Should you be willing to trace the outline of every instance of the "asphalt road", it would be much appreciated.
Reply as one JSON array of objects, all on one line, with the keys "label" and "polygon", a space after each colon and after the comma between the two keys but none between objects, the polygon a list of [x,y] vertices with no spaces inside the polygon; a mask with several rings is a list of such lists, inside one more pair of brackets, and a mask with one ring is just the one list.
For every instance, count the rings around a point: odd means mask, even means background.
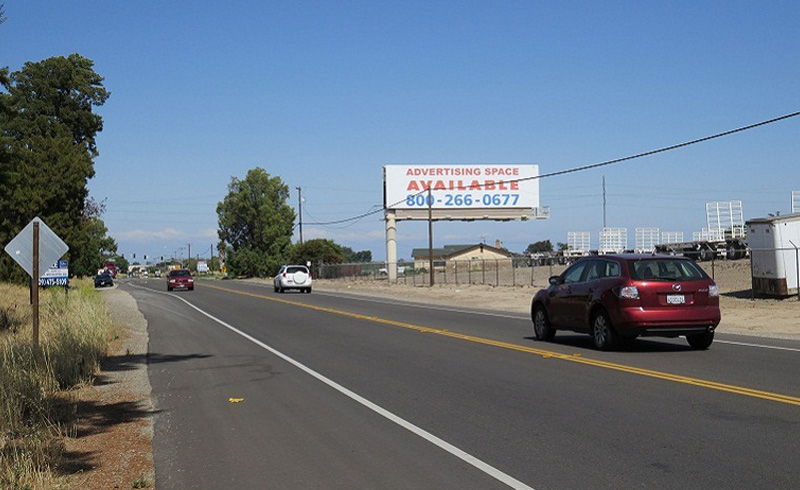
[{"label": "asphalt road", "polygon": [[149,371],[155,409],[154,442],[157,489],[257,488],[262,489],[629,489],[791,489],[800,487],[800,342],[719,335],[709,351],[691,351],[683,339],[640,340],[621,352],[595,352],[588,336],[559,333],[552,344],[533,341],[528,317],[406,304],[324,293],[276,295],[269,286],[231,281],[199,281],[195,290],[167,293],[163,279],[121,281],[119,285],[134,296],[149,323]]}]

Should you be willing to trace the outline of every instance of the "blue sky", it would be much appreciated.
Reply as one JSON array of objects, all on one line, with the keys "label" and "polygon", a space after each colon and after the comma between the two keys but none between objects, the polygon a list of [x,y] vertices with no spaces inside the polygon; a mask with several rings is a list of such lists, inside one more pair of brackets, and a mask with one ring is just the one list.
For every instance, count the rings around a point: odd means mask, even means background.
[{"label": "blue sky", "polygon": [[[357,250],[371,250],[376,260],[386,257],[382,213],[346,225],[312,225],[362,214],[382,203],[382,166],[389,163],[537,163],[542,174],[603,161],[686,141],[800,110],[800,29],[800,1],[657,2],[561,2],[507,1],[420,2],[330,1],[127,2],[4,0],[7,20],[0,28],[0,64],[17,71],[24,63],[76,52],[93,60],[112,96],[98,111],[105,118],[90,194],[106,201],[105,222],[124,254],[184,256],[190,243],[193,256],[216,245],[216,204],[225,196],[230,179],[258,166],[283,180],[292,190],[290,205],[297,206],[296,186],[304,188],[304,238],[326,237]],[[439,222],[434,227],[435,245],[500,241],[515,252],[538,240],[566,241],[567,231],[591,231],[593,247],[603,223],[601,181],[606,177],[608,226],[628,228],[632,247],[635,227],[658,227],[664,231],[683,231],[687,239],[705,225],[705,201],[742,200],[746,219],[790,210],[790,190],[800,190],[800,117],[685,149],[540,182],[541,204],[550,206],[550,220],[519,222]],[[410,258],[411,249],[427,245],[427,224],[403,222],[398,225],[399,257]]]}]

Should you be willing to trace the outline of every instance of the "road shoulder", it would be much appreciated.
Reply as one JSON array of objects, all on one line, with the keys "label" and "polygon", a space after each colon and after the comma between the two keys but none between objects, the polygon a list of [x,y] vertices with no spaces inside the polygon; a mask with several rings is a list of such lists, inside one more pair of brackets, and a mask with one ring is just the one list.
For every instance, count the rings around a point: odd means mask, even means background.
[{"label": "road shoulder", "polygon": [[76,426],[70,437],[65,438],[66,452],[62,468],[67,475],[65,487],[73,489],[99,488],[154,488],[154,468],[152,446],[153,433],[151,391],[147,370],[148,337],[146,320],[139,310],[136,301],[129,293],[115,287],[101,290],[116,330],[115,338],[110,347],[108,357],[102,364],[94,384],[83,388],[77,393]]}]

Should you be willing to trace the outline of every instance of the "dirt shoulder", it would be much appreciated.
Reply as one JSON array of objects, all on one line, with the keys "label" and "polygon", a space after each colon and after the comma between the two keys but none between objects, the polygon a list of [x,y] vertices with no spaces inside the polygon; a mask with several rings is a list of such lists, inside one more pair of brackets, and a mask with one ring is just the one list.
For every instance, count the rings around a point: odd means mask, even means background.
[{"label": "dirt shoulder", "polygon": [[85,387],[75,394],[78,401],[76,413],[77,423],[73,434],[65,438],[66,452],[61,469],[60,488],[75,489],[107,489],[154,488],[154,467],[152,453],[152,415],[151,390],[147,373],[147,350],[148,344],[147,323],[132,296],[116,288],[102,290],[118,336],[112,343],[109,356],[104,362],[93,386]]}]

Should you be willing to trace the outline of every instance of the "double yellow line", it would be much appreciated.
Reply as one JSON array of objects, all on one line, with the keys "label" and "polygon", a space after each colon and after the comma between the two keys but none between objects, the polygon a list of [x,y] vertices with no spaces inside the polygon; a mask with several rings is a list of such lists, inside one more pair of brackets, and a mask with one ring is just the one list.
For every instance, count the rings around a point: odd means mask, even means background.
[{"label": "double yellow line", "polygon": [[325,307],[258,294],[226,288],[204,283],[203,287],[314,310],[381,324],[413,330],[423,333],[429,333],[486,345],[538,355],[545,359],[555,359],[598,367],[654,378],[752,397],[791,405],[800,406],[800,397],[791,396],[689,377],[583,357],[579,354],[567,354],[516,344],[452,332],[448,330],[427,327],[389,319]]}]

